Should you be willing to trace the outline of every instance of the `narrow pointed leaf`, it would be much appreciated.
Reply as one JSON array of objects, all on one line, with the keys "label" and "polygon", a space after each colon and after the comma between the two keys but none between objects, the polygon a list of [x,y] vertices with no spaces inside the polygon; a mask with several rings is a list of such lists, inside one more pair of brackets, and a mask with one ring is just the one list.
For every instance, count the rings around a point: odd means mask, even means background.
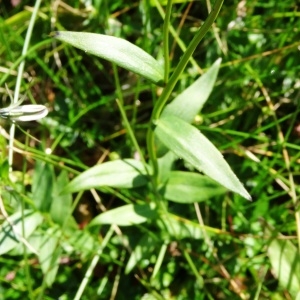
[{"label": "narrow pointed leaf", "polygon": [[196,128],[182,120],[172,115],[167,115],[156,121],[157,128],[156,126],[155,132],[162,143],[179,157],[184,159],[197,169],[205,174],[225,187],[239,194],[250,201],[252,196],[250,196],[224,159],[222,155],[212,143],[198,130]]},{"label": "narrow pointed leaf", "polygon": [[52,34],[54,37],[86,52],[97,56],[114,63],[130,71],[146,78],[152,82],[159,85],[163,85],[163,69],[159,62],[146,52],[133,44],[123,39],[116,37],[106,35],[83,32],[59,31]]},{"label": "narrow pointed leaf", "polygon": [[146,174],[144,165],[139,161],[132,159],[128,159],[126,160],[117,160],[103,163],[95,166],[82,173],[67,185],[63,192],[66,193],[71,192],[75,192],[103,186],[108,186],[118,188],[131,188],[141,186],[147,184],[148,180]]},{"label": "narrow pointed leaf", "polygon": [[162,114],[164,116],[172,114],[172,115],[176,116],[189,123],[192,123],[195,117],[202,108],[211,93],[216,80],[219,69],[221,62],[221,57],[209,68],[209,70],[199,78],[179,95],[169,104],[165,108]]},{"label": "narrow pointed leaf", "polygon": [[[220,66],[221,62],[221,58],[219,58],[209,69],[207,72],[200,77],[180,94],[169,104],[165,108],[162,113],[162,116],[173,115],[189,123],[192,123],[196,116],[208,99],[210,95],[216,80]],[[167,151],[168,149],[157,140],[157,151],[159,157],[163,156]]]},{"label": "narrow pointed leaf", "polygon": [[150,204],[138,205],[129,204],[111,210],[103,213],[99,215],[93,219],[89,226],[93,226],[103,224],[115,224],[121,226],[131,226],[135,224],[140,224],[145,222],[149,219],[153,218],[158,215],[154,206]]}]

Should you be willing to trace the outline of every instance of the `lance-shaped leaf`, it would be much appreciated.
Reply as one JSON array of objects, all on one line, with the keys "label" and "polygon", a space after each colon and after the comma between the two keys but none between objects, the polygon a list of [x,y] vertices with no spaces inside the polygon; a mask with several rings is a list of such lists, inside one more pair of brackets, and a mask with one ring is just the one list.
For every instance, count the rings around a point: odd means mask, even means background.
[{"label": "lance-shaped leaf", "polygon": [[124,160],[117,160],[103,163],[95,166],[82,173],[69,183],[63,191],[64,193],[71,192],[77,192],[77,191],[106,186],[118,188],[131,188],[141,186],[147,184],[148,180],[146,175],[146,171],[144,165],[139,161],[132,159],[128,159]]},{"label": "lance-shaped leaf", "polygon": [[93,219],[89,225],[90,226],[94,226],[104,224],[115,224],[121,226],[131,226],[137,224],[142,224],[148,220],[153,219],[157,217],[157,211],[155,205],[152,203],[148,204],[141,204],[143,205],[135,204],[136,205],[131,204],[125,205],[102,213]]},{"label": "lance-shaped leaf", "polygon": [[180,158],[182,158],[188,162],[197,169],[205,174],[225,187],[239,194],[250,201],[252,196],[250,196],[224,159],[222,155],[212,143],[198,130],[196,128],[177,117],[171,115],[167,115],[156,121],[157,126],[155,132],[162,143],[172,151]]},{"label": "lance-shaped leaf", "polygon": [[116,37],[106,35],[83,32],[59,31],[52,34],[54,37],[86,52],[97,56],[114,63],[124,68],[148,79],[152,82],[158,85],[163,85],[163,69],[159,62],[146,52],[133,44],[123,39]]},{"label": "lance-shaped leaf", "polygon": [[[200,77],[180,94],[169,104],[165,107],[162,113],[162,116],[173,115],[191,124],[208,99],[211,93],[217,77],[221,62],[221,58],[219,58],[209,69],[207,72]],[[158,156],[160,157],[166,153],[167,149],[158,141],[157,144],[157,148]]]},{"label": "lance-shaped leaf", "polygon": [[192,123],[195,117],[202,108],[211,93],[217,77],[221,62],[221,58],[219,58],[209,69],[207,72],[200,77],[180,94],[169,104],[164,108],[162,115],[165,116],[171,114],[180,118],[189,123]]}]

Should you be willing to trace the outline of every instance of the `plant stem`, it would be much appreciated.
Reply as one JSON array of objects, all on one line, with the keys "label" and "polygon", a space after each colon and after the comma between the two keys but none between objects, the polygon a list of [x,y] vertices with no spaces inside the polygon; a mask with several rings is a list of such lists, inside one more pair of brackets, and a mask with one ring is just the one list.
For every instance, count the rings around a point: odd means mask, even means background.
[{"label": "plant stem", "polygon": [[[177,31],[176,31],[172,25],[173,24],[170,24],[169,29],[169,31],[178,45],[184,54],[187,48],[184,43],[180,38]],[[162,7],[162,6],[158,0],[153,0],[158,11],[158,12],[164,20],[165,18],[165,13]],[[190,57],[190,62],[195,69],[198,70],[198,71],[201,75],[203,72],[193,57]]]},{"label": "plant stem", "polygon": [[107,245],[111,238],[114,232],[114,226],[112,225],[108,231],[106,235],[98,249],[96,254],[92,260],[85,274],[85,276],[79,287],[79,288],[74,298],[74,300],[78,300],[81,299],[83,293],[88,283],[92,276],[92,274],[96,266],[99,261],[100,257],[102,254],[104,249]]},{"label": "plant stem", "polygon": [[149,157],[153,165],[153,168],[155,181],[157,181],[158,171],[158,166],[156,153],[155,148],[154,128],[155,122],[160,117],[161,113],[167,102],[174,88],[186,66],[190,58],[198,45],[210,28],[217,17],[224,1],[225,0],[216,0],[215,4],[208,17],[198,31],[186,50],[174,71],[161,95],[158,100],[154,107],[151,118],[147,134],[147,145]]},{"label": "plant stem", "polygon": [[190,267],[191,270],[194,274],[198,282],[200,288],[202,288],[204,284],[204,280],[202,276],[199,273],[196,267],[187,250],[185,248],[183,251],[183,254],[187,262]]},{"label": "plant stem", "polygon": [[[28,50],[31,37],[36,18],[40,4],[41,4],[41,0],[36,0],[35,4],[26,35],[23,48],[22,51],[22,56],[26,54]],[[22,78],[25,64],[25,60],[23,60],[20,64],[18,69],[18,73],[16,82],[14,96],[13,103],[17,103],[18,101],[21,83]],[[13,158],[13,144],[15,132],[15,124],[12,124],[10,129],[9,150],[8,160],[10,169],[11,172],[12,170]]]},{"label": "plant stem", "polygon": [[147,173],[149,172],[146,166],[147,165],[142,151],[136,139],[133,131],[128,120],[123,106],[121,101],[118,99],[116,99],[116,101],[120,111],[122,119],[123,119],[124,125],[133,145],[138,153],[141,161],[144,165]]},{"label": "plant stem", "polygon": [[170,19],[172,7],[172,0],[168,0],[165,17],[164,21],[163,32],[164,60],[164,80],[166,83],[168,82],[170,66],[169,53],[169,33]]},{"label": "plant stem", "polygon": [[157,103],[154,108],[152,115],[152,122],[158,119],[167,101],[180,77],[186,66],[189,60],[196,48],[210,28],[218,15],[224,1],[225,0],[217,0],[211,12],[206,20],[200,28],[191,42],[186,51],[183,55],[177,66],[174,71],[167,85],[163,91]]}]

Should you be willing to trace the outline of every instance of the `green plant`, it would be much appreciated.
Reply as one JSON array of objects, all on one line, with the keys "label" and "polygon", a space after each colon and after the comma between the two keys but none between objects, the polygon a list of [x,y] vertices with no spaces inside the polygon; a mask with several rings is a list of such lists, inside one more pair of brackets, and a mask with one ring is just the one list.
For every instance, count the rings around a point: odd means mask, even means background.
[{"label": "green plant", "polygon": [[[108,163],[107,172],[103,171],[105,164],[101,164],[77,177],[65,190],[69,192],[75,192],[82,189],[100,186],[98,175],[104,179],[107,173],[108,181],[104,185],[128,188],[128,181],[132,182],[131,187],[136,187],[140,185],[139,180],[135,185],[134,180],[139,175],[143,167],[153,185],[153,193],[157,195],[157,191],[159,169],[157,160],[156,147],[154,143],[154,131],[162,143],[178,157],[184,159],[194,167],[203,172],[219,183],[249,199],[250,197],[223,159],[219,151],[198,131],[187,123],[192,121],[205,101],[199,96],[204,93],[208,98],[207,86],[200,87],[195,94],[196,88],[192,86],[171,103],[161,116],[161,114],[174,87],[195,49],[215,19],[222,5],[222,1],[217,3],[208,18],[194,38],[171,77],[167,82],[160,97],[154,106],[148,132],[147,145],[151,164],[153,171],[149,171],[150,167],[146,165],[145,161],[133,134],[131,134],[132,142],[141,156],[141,164],[138,168],[132,161],[114,162],[121,165],[114,167],[112,162]],[[155,59],[139,48],[124,40],[114,37],[89,33],[67,32],[58,32],[53,35],[60,40],[66,42],[87,52],[109,60],[149,79],[155,83],[162,84],[164,72],[166,78],[168,74],[168,69],[163,70]],[[211,72],[214,78],[210,78],[210,85],[214,82],[220,61]],[[132,132],[125,113],[121,113],[128,132]],[[124,175],[124,185],[121,179],[111,180],[120,173]],[[83,177],[87,183],[86,187],[82,181]],[[88,180],[93,176],[93,184]],[[194,84],[198,87],[198,81]],[[120,103],[119,108],[123,109]]]},{"label": "green plant", "polygon": [[[297,181],[299,154],[297,139],[292,135],[300,109],[294,89],[297,82],[296,69],[298,58],[290,50],[298,44],[292,40],[298,33],[294,30],[277,33],[283,18],[291,27],[298,14],[281,15],[258,1],[247,8],[247,15],[238,20],[230,3],[226,3],[212,30],[208,31],[223,1],[219,2],[198,32],[199,23],[192,21],[185,27],[173,16],[187,16],[190,4],[181,1],[172,7],[170,0],[166,8],[163,33],[155,31],[161,22],[157,14],[150,14],[151,7],[148,1],[141,2],[133,18],[125,1],[95,2],[91,12],[75,2],[70,15],[67,5],[57,11],[47,3],[42,7],[38,27],[33,35],[33,45],[21,55],[9,48],[15,39],[23,46],[22,38],[10,28],[26,30],[24,21],[31,16],[25,8],[0,24],[1,64],[17,56],[14,64],[9,65],[11,74],[18,62],[26,57],[29,67],[39,73],[29,85],[24,79],[21,87],[33,103],[38,91],[52,90],[56,101],[48,104],[51,113],[39,126],[23,125],[31,133],[24,138],[24,132],[9,140],[23,157],[21,171],[10,172],[6,157],[6,140],[1,138],[1,187],[4,206],[0,249],[2,265],[0,286],[6,298],[54,299],[135,298],[149,297],[160,299],[270,298],[290,294],[296,297],[299,284],[298,250],[292,241],[282,241],[286,236],[293,237],[297,231],[297,210],[293,221],[292,212],[297,203]],[[53,36],[74,46],[70,47],[48,37],[50,17],[60,31],[74,18],[71,29],[78,32],[58,31]],[[249,195],[224,160],[222,152],[251,192],[254,202],[242,201],[240,196],[249,199]],[[122,12],[123,27],[109,22],[114,11]],[[295,99],[290,112],[276,97]],[[1,84],[6,81],[10,87],[16,84],[7,72],[0,80]],[[136,16],[143,16],[143,34],[137,29]],[[197,63],[210,66],[199,79],[195,79],[202,71]],[[228,29],[226,20],[235,20],[237,30]],[[292,10],[292,0],[281,4],[283,10]],[[80,209],[86,214],[86,219],[80,220],[76,215]],[[106,34],[84,33],[80,31],[99,32],[102,25]],[[154,0],[158,12],[163,15],[159,2]],[[88,206],[95,199],[97,212]],[[46,39],[42,42],[38,39],[40,30]],[[5,117],[14,112],[3,108]],[[257,13],[258,9],[264,9],[266,15]],[[143,106],[139,109],[137,99],[141,99]],[[264,32],[275,29],[276,35]],[[88,160],[91,152],[97,159]],[[265,223],[257,221],[262,216],[266,219]],[[284,91],[279,90],[282,78]],[[275,27],[268,24],[275,19]],[[110,62],[98,60],[96,55]],[[175,50],[177,44],[183,52]],[[238,22],[245,22],[245,28]],[[206,38],[199,43],[206,32]],[[186,68],[188,61],[192,67]]]}]

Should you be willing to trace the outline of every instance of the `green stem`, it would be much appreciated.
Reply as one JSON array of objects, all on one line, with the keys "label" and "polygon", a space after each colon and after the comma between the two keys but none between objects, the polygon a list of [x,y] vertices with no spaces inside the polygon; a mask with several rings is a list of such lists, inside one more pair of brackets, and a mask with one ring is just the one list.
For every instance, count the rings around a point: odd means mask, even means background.
[{"label": "green stem", "polygon": [[117,65],[114,63],[112,63],[113,70],[115,83],[116,89],[116,93],[121,105],[123,106],[124,105],[124,101],[122,91],[120,82],[118,72]]},{"label": "green stem", "polygon": [[195,276],[198,281],[199,287],[202,288],[204,284],[204,280],[202,276],[199,273],[196,266],[195,265],[187,250],[185,248],[183,251],[183,254],[187,262]]},{"label": "green stem", "polygon": [[[24,258],[23,256],[24,262],[24,269],[26,278],[26,282],[29,299],[34,299],[33,290],[33,282],[32,277],[30,272],[30,268],[29,255],[26,245],[23,244]],[[25,220],[26,216],[24,215],[26,207],[26,205],[25,201],[21,201],[22,221],[22,236],[25,237],[25,231],[26,233],[25,224]],[[25,193],[25,176],[27,164],[27,163],[26,159],[22,167],[22,184],[23,182],[22,189],[22,193]],[[25,144],[27,148],[29,143],[29,139],[27,135]]]},{"label": "green stem", "polygon": [[[169,31],[178,45],[184,54],[185,50],[186,52],[186,47],[184,43],[180,38],[177,31],[176,31],[172,25],[173,24],[170,24],[169,29]],[[165,13],[162,7],[162,6],[158,0],[153,0],[158,11],[158,12],[164,20],[165,18]],[[203,72],[197,63],[193,58],[194,57],[190,57],[190,62],[195,69],[199,71],[200,74],[204,73]]]},{"label": "green stem", "polygon": [[93,272],[100,259],[100,258],[103,253],[104,248],[106,247],[112,236],[114,231],[114,226],[111,226],[102,242],[98,249],[96,254],[93,259],[86,272],[83,280],[80,285],[78,290],[74,298],[74,300],[78,300],[81,299],[83,293],[91,278],[92,278]]},{"label": "green stem", "polygon": [[211,12],[206,20],[200,28],[191,42],[186,51],[183,55],[177,66],[174,71],[166,87],[163,91],[157,103],[154,108],[152,115],[152,122],[158,119],[167,101],[180,77],[186,66],[190,58],[198,45],[209,30],[218,15],[224,1],[225,0],[217,0]]},{"label": "green stem", "polygon": [[146,161],[145,161],[143,153],[136,139],[133,131],[128,120],[123,106],[122,107],[122,102],[118,99],[116,99],[117,104],[119,108],[126,130],[130,137],[132,143],[138,153],[140,157],[140,159],[144,165],[146,169],[146,172],[148,172],[148,170],[146,167]]},{"label": "green stem", "polygon": [[164,59],[165,63],[164,72],[164,81],[167,83],[169,76],[170,65],[169,54],[169,33],[170,19],[172,7],[172,0],[168,0],[164,22],[163,31],[163,35],[164,55]]},{"label": "green stem", "polygon": [[158,174],[158,166],[156,153],[155,148],[154,128],[155,122],[160,117],[161,113],[167,102],[174,88],[186,66],[190,58],[198,45],[210,28],[217,17],[224,1],[225,0],[216,0],[215,4],[207,19],[206,20],[198,31],[188,47],[174,71],[160,97],[155,105],[152,113],[151,120],[148,130],[147,135],[147,145],[149,157],[152,163],[153,167],[153,173],[156,183]]},{"label": "green stem", "polygon": [[[24,44],[22,51],[22,55],[26,55],[27,51],[28,53],[29,44],[32,34],[33,29],[38,11],[39,7],[41,3],[41,0],[37,0],[35,3],[34,9],[32,14],[28,28],[25,39]],[[20,88],[25,64],[25,63],[24,59],[20,64],[19,68],[18,69],[18,73],[15,88],[13,104],[18,102]],[[10,130],[9,151],[8,160],[10,168],[10,172],[12,170],[13,158],[13,144],[15,132],[15,124],[12,124]]]},{"label": "green stem", "polygon": [[167,251],[168,246],[168,242],[166,240],[161,247],[158,257],[155,264],[153,272],[151,278],[151,280],[155,279],[156,276],[161,268],[163,261]]}]

